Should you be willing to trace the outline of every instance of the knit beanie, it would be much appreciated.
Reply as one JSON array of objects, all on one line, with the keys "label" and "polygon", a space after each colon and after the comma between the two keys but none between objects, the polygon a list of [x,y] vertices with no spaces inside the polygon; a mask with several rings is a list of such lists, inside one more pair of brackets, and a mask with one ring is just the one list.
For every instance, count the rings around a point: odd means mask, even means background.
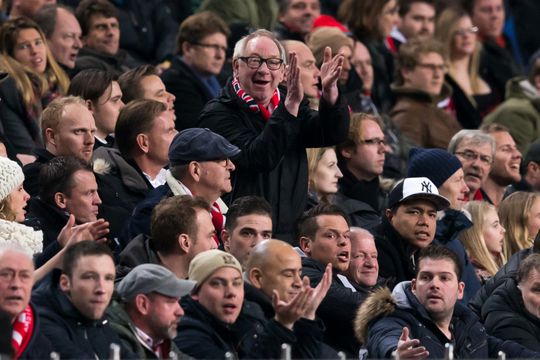
[{"label": "knit beanie", "polygon": [[306,43],[311,50],[315,58],[316,63],[319,68],[322,64],[324,59],[324,51],[327,46],[331,48],[332,52],[332,55],[336,55],[342,47],[347,46],[353,49],[353,40],[337,27],[319,27],[308,35]]},{"label": "knit beanie", "polygon": [[434,149],[414,148],[409,151],[409,160],[407,177],[428,177],[434,184],[438,188],[459,169],[462,168],[462,164],[456,156],[443,149]]},{"label": "knit beanie", "polygon": [[237,270],[242,275],[242,268],[239,262],[235,257],[228,253],[220,250],[215,249],[213,250],[208,250],[198,254],[193,258],[189,265],[188,276],[189,280],[195,281],[197,283],[196,287],[198,288],[201,284],[217,270],[223,267],[231,267]]},{"label": "knit beanie", "polygon": [[7,158],[0,156],[0,201],[4,200],[10,193],[23,183],[24,179],[24,175],[20,166],[15,162]]}]

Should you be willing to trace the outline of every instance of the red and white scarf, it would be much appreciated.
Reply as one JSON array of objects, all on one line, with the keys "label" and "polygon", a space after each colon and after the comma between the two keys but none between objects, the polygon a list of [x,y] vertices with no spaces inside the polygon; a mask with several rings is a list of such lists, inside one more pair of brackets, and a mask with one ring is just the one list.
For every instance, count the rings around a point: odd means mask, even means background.
[{"label": "red and white scarf", "polygon": [[26,348],[32,336],[34,328],[34,314],[32,309],[29,304],[26,309],[17,317],[13,325],[12,340],[12,346],[14,350],[15,354],[15,359],[19,359],[22,354]]},{"label": "red and white scarf", "polygon": [[249,107],[252,112],[261,114],[265,120],[269,119],[273,111],[278,107],[280,100],[280,91],[276,88],[270,102],[268,108],[263,105],[259,103],[254,99],[241,87],[237,78],[235,77],[232,82],[232,86],[236,93]]}]

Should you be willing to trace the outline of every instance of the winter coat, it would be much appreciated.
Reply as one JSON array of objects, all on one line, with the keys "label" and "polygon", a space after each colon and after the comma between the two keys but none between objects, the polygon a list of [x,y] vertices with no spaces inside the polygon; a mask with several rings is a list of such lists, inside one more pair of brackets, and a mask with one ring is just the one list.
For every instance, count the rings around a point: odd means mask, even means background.
[{"label": "winter coat", "polygon": [[[244,300],[241,312],[235,323],[231,325],[226,325],[218,320],[197,301],[193,300],[189,295],[180,300],[185,313],[178,327],[178,334],[174,341],[181,351],[197,359],[223,359],[228,351],[234,359],[250,358],[248,359],[261,358],[275,359],[280,357],[281,344],[286,343],[290,344],[294,347],[297,340],[293,332],[274,320],[267,321],[258,305]],[[293,357],[304,357],[299,354],[293,354]]]},{"label": "winter coat", "polygon": [[209,102],[202,111],[199,126],[216,132],[241,149],[241,153],[232,159],[237,168],[231,175],[233,190],[223,200],[231,202],[240,196],[253,195],[264,197],[272,206],[272,211],[275,237],[292,242],[295,222],[305,209],[308,190],[308,174],[306,148],[331,146],[345,140],[349,126],[349,114],[340,97],[334,106],[330,106],[322,99],[320,103],[320,111],[311,110],[306,99],[301,103],[297,117],[292,116],[286,109],[284,105],[285,94],[281,91],[281,102],[267,121],[260,115],[251,111],[246,103],[239,98],[229,82],[223,90],[220,97]]},{"label": "winter coat", "polygon": [[478,129],[482,121],[482,117],[473,96],[467,95],[456,81],[448,73],[445,77],[445,82],[451,87],[452,91],[451,99],[455,109],[456,117],[460,124],[465,129]]},{"label": "winter coat", "polygon": [[490,335],[506,340],[513,340],[530,349],[536,351],[540,351],[540,319],[531,314],[526,310],[522,299],[521,292],[517,286],[516,279],[508,278],[500,287],[496,289],[483,305],[481,315],[487,331]]},{"label": "winter coat", "polygon": [[454,358],[478,359],[496,358],[499,351],[503,350],[508,358],[521,358],[538,357],[540,353],[533,352],[514,342],[501,340],[488,335],[476,316],[467,308],[459,303],[455,304],[453,315],[451,320],[453,340],[448,339],[441,331],[432,320],[428,312],[411,291],[409,281],[397,285],[392,293],[386,288],[377,291],[368,298],[359,310],[355,322],[355,332],[367,345],[369,357],[378,359],[391,358],[393,352],[396,348],[404,326],[409,327],[409,339],[419,339],[421,344],[429,353],[429,358],[440,359],[445,358],[445,343],[453,342],[454,347]]},{"label": "winter coat", "polygon": [[526,154],[531,143],[540,137],[540,93],[525,77],[517,77],[508,82],[506,88],[506,100],[484,119],[483,124],[497,123],[506,126],[515,141],[518,148],[522,154]]},{"label": "winter coat", "polygon": [[131,68],[135,66],[133,60],[129,57],[128,53],[120,49],[115,56],[86,47],[80,49],[76,62],[74,73],[76,74],[87,69],[97,69],[107,71],[114,75],[116,77],[118,77]]},{"label": "winter coat", "polygon": [[33,333],[31,338],[25,349],[21,355],[18,359],[21,360],[42,359],[46,359],[50,358],[50,354],[54,351],[52,346],[50,342],[45,335],[42,330],[41,321],[39,316],[37,310],[34,305],[30,304],[34,313],[34,322]]},{"label": "winter coat", "polygon": [[116,268],[116,277],[115,281],[118,282],[122,280],[132,269],[139,265],[148,263],[162,265],[162,264],[157,253],[151,248],[150,239],[147,235],[141,234],[131,240],[125,248],[120,252],[118,262]]},{"label": "winter coat", "polygon": [[[450,139],[462,128],[457,120],[443,110],[437,107],[437,98],[427,93],[417,89],[408,88],[401,86],[397,86],[392,88],[396,97],[396,103],[389,113],[392,122],[399,130],[402,135],[412,142],[415,146],[427,148],[438,148],[447,149]],[[448,87],[444,87],[440,98],[445,98],[450,92]]]}]

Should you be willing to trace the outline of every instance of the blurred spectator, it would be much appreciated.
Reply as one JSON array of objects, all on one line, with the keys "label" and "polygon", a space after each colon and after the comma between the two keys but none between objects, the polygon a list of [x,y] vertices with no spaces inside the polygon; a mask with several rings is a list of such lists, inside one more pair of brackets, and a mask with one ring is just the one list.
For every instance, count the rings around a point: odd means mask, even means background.
[{"label": "blurred spectator", "polygon": [[275,28],[275,32],[277,37],[280,41],[285,40],[290,40],[305,41],[306,36],[312,31],[314,22],[320,15],[320,4],[319,0],[278,0],[278,22]]},{"label": "blurred spectator", "polygon": [[398,13],[399,8],[396,0],[383,0],[379,1],[365,0],[343,0],[339,8],[338,15],[338,19],[348,26],[356,39],[360,41],[368,48],[371,55],[374,73],[374,82],[372,98],[378,109],[384,112],[388,111],[391,107],[393,103],[393,97],[390,89],[390,85],[393,81],[394,71],[394,56],[385,43],[387,37],[389,37],[394,26],[397,25],[399,20]]},{"label": "blurred spectator", "polygon": [[272,238],[272,226],[271,207],[269,203],[262,198],[254,196],[245,196],[235,200],[228,209],[226,222],[221,233],[221,238],[224,250],[232,255],[239,261],[244,269],[253,249],[253,248],[263,241]]},{"label": "blurred spectator", "polygon": [[108,71],[117,76],[131,68],[135,65],[127,52],[119,48],[120,36],[120,27],[118,17],[118,11],[113,4],[106,0],[84,0],[79,3],[76,9],[75,13],[82,30],[82,39],[84,47],[80,50],[79,55],[76,61],[76,73],[86,69],[95,68]]},{"label": "blurred spectator", "polygon": [[540,59],[538,59],[532,67],[528,78],[522,77],[517,77],[512,79],[507,83],[506,90],[506,100],[500,105],[489,115],[484,119],[484,124],[498,123],[506,126],[514,139],[521,153],[525,154],[528,150],[531,143],[540,137]]},{"label": "blurred spectator", "polygon": [[200,112],[208,101],[218,96],[222,86],[217,77],[220,73],[225,62],[227,47],[227,39],[230,34],[229,28],[221,18],[212,12],[206,11],[188,17],[181,25],[178,31],[176,47],[176,54],[172,60],[171,67],[163,72],[161,77],[166,87],[176,98],[174,103],[177,131],[197,126]]},{"label": "blurred spectator", "polygon": [[372,115],[359,113],[351,116],[350,125],[346,141],[340,144],[336,148],[338,164],[343,176],[339,181],[339,191],[334,202],[340,205],[350,218],[352,225],[370,229],[379,223],[382,212],[385,208],[385,193],[382,189],[379,177],[382,173],[385,160],[386,146],[384,135],[381,129],[380,119]]},{"label": "blurred spectator", "polygon": [[[361,41],[355,40],[354,42],[352,55],[350,60],[352,68],[347,81],[347,89],[356,89],[357,91],[350,94],[348,101],[353,112],[359,112],[370,113],[378,115],[378,110],[371,98],[374,79],[374,71],[371,56],[368,49]],[[350,99],[351,95],[357,98],[355,99]],[[357,88],[361,85],[361,90]]]},{"label": "blurred spectator", "polygon": [[114,143],[114,131],[119,114],[124,105],[122,101],[122,93],[119,85],[112,75],[106,71],[97,69],[89,69],[79,72],[72,80],[68,92],[69,95],[81,97],[86,103],[94,118],[96,126],[95,139],[94,146],[94,150],[102,146],[113,147]]},{"label": "blurred spectator", "polygon": [[435,32],[435,0],[398,0],[400,21],[397,26],[393,29],[391,34],[397,48],[403,43],[407,42],[409,40],[417,37],[423,39],[431,38]]},{"label": "blurred spectator", "polygon": [[162,266],[153,264],[141,264],[132,270],[116,287],[118,302],[114,301],[107,309],[106,314],[112,328],[120,337],[122,344],[141,359],[169,359],[173,353],[178,358],[187,358],[187,355],[180,352],[172,340],[176,337],[178,324],[184,312],[179,302],[180,298],[189,294],[195,282],[177,278],[171,271]]},{"label": "blurred spectator", "polygon": [[67,74],[72,78],[77,57],[82,45],[81,39],[82,33],[80,25],[71,8],[59,4],[57,5],[46,5],[36,12],[33,18],[43,31],[47,39],[48,45],[54,58]]},{"label": "blurred spectator", "polygon": [[32,1],[26,0],[13,0],[9,1],[6,1],[10,18],[13,19],[19,17],[23,17],[32,18],[35,14],[38,11],[44,6],[48,4],[55,4],[57,0],[36,0]]},{"label": "blurred spectator", "polygon": [[507,195],[517,191],[524,191],[533,192],[540,191],[540,139],[538,139],[532,143],[528,151],[525,155],[521,165],[521,181],[510,185],[507,189]]},{"label": "blurred spectator", "polygon": [[495,154],[493,160],[493,164],[488,176],[482,185],[483,199],[498,207],[503,199],[507,186],[513,183],[521,181],[520,167],[522,156],[521,152],[517,148],[515,143],[507,128],[502,125],[494,123],[482,127],[482,130],[489,134],[495,141]]},{"label": "blurred spectator", "polygon": [[162,265],[171,271],[180,279],[187,278],[189,265],[192,259],[199,253],[216,247],[214,239],[215,230],[212,221],[208,204],[202,199],[184,195],[170,197],[162,200],[157,204],[152,212],[151,225],[151,237],[141,234],[131,240],[125,249],[120,253],[118,265],[116,270],[119,279],[122,278],[138,265],[148,263]]},{"label": "blurred spectator", "polygon": [[476,270],[476,274],[478,278],[483,284],[495,275],[499,269],[506,261],[503,250],[505,228],[500,223],[496,208],[492,205],[486,202],[480,201],[470,201],[464,208],[470,213],[473,226],[464,230],[460,236],[460,239],[464,246],[470,259]]},{"label": "blurred spectator", "polygon": [[270,30],[274,29],[277,20],[278,8],[278,2],[275,0],[231,0],[227,1],[217,0],[204,0],[200,5],[198,11],[211,11],[220,15],[227,24],[232,28],[236,26],[247,27],[251,29],[266,29]]},{"label": "blurred spectator", "polygon": [[294,221],[305,208],[307,198],[308,176],[305,148],[331,146],[343,140],[348,127],[348,115],[346,106],[340,101],[337,85],[344,56],[338,54],[334,56],[328,51],[321,69],[322,93],[319,112],[309,109],[307,101],[302,101],[304,95],[302,91],[297,56],[290,53],[291,69],[287,78],[287,94],[282,94],[278,87],[285,75],[285,51],[273,34],[265,30],[259,30],[243,38],[236,44],[233,62],[235,77],[226,85],[220,97],[209,102],[202,112],[199,125],[220,134],[243,151],[232,159],[239,168],[232,174],[233,190],[227,201],[246,195],[262,196],[271,203],[275,237],[291,242]]},{"label": "blurred spectator", "polygon": [[39,119],[43,109],[56,97],[66,93],[70,80],[54,59],[49,50],[43,33],[37,24],[27,18],[22,17],[5,21],[0,28],[0,51],[3,56],[0,62],[3,68],[10,76],[0,83],[0,96],[3,106],[0,107],[0,115],[3,135],[9,147],[14,153],[9,155],[14,159],[16,158],[24,165],[35,161],[36,157],[33,151],[42,148],[44,140],[41,136],[40,131],[41,126]]},{"label": "blurred spectator", "polygon": [[455,115],[463,128],[477,129],[482,121],[482,117],[488,113],[498,104],[489,85],[484,81],[479,73],[480,51],[481,46],[477,39],[478,28],[472,25],[470,16],[463,10],[450,7],[441,13],[437,22],[436,38],[443,43],[449,60],[449,68],[445,78],[446,82],[453,88],[449,108]]},{"label": "blurred spectator", "polygon": [[453,135],[462,128],[456,119],[438,107],[437,103],[451,94],[448,85],[444,85],[444,76],[447,70],[445,54],[442,44],[434,40],[421,41],[417,39],[408,42],[400,47],[396,60],[396,72],[397,80],[393,86],[393,90],[396,97],[396,103],[389,114],[392,122],[399,130],[404,137],[411,141],[414,146],[432,148],[447,148],[449,142]]},{"label": "blurred spectator", "polygon": [[531,248],[540,229],[540,194],[527,192],[515,192],[503,200],[500,205],[498,212],[502,226],[506,229],[503,252],[506,259],[508,259],[514,254],[524,249]]},{"label": "blurred spectator", "polygon": [[448,151],[456,155],[461,162],[463,167],[465,183],[469,189],[467,196],[467,200],[483,200],[482,190],[481,188],[486,180],[492,166],[496,151],[494,138],[480,130],[461,130],[452,137],[448,146]]},{"label": "blurred spectator", "polygon": [[308,162],[309,183],[308,188],[309,193],[308,202],[308,208],[316,205],[319,203],[333,203],[333,197],[338,191],[338,180],[344,176],[338,166],[336,154],[334,148],[330,147],[325,148],[312,148],[306,149]]}]

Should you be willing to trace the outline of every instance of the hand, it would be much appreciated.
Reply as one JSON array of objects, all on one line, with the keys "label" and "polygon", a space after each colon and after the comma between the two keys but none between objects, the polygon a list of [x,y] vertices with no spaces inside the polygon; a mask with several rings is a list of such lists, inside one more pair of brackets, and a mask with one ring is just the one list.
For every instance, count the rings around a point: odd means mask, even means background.
[{"label": "hand", "polygon": [[279,299],[279,295],[277,291],[273,289],[272,303],[275,313],[275,319],[284,326],[292,330],[295,322],[302,317],[306,310],[309,302],[309,300],[313,293],[313,288],[304,288],[288,302]]},{"label": "hand", "polygon": [[297,64],[298,58],[295,52],[291,52],[289,55],[289,64],[287,68],[286,78],[287,94],[285,99],[284,104],[288,112],[292,115],[296,117],[298,115],[298,111],[299,107],[304,95],[304,92],[302,84],[300,80],[300,70]]},{"label": "hand", "polygon": [[[331,285],[332,281],[332,266],[329,262],[326,267],[324,274],[321,280],[315,289],[304,314],[304,317],[310,320],[314,320],[316,311],[322,301],[325,297]],[[306,275],[304,278],[304,284],[307,280],[307,287],[309,287],[309,279]]]},{"label": "hand", "polygon": [[330,105],[334,105],[336,102],[339,94],[337,84],[337,82],[343,70],[344,55],[340,52],[332,58],[332,52],[330,47],[326,47],[324,53],[324,59],[321,68],[321,72],[322,96]]},{"label": "hand", "polygon": [[399,359],[424,359],[429,356],[429,352],[423,346],[419,346],[421,342],[417,339],[409,339],[409,329],[405,326],[399,339],[398,344],[396,351]]},{"label": "hand", "polygon": [[98,220],[75,226],[75,217],[71,214],[66,224],[60,232],[57,240],[62,247],[68,246],[84,240],[95,240],[99,242],[107,242],[106,236],[109,232],[109,223],[103,219]]}]

